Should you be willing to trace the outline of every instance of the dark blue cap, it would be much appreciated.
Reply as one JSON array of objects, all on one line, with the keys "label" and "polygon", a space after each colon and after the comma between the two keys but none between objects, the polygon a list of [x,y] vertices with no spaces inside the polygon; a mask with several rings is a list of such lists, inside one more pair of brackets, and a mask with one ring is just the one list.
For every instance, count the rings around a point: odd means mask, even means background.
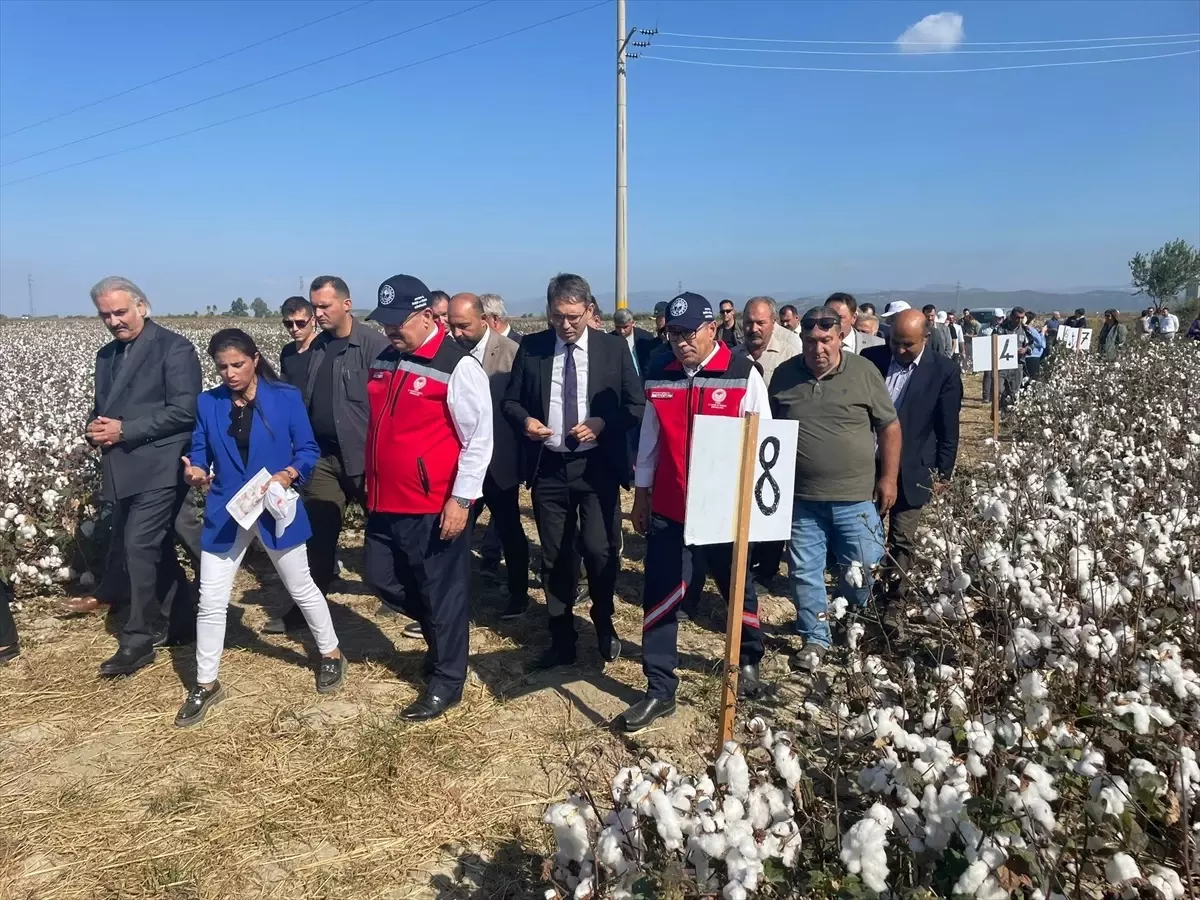
[{"label": "dark blue cap", "polygon": [[714,315],[710,302],[703,296],[690,292],[683,292],[668,302],[666,312],[666,325],[689,330],[694,330],[706,323],[714,321]]},{"label": "dark blue cap", "polygon": [[402,325],[412,314],[430,307],[430,292],[424,283],[412,276],[404,275],[396,275],[383,282],[380,286],[377,297],[378,304],[376,308],[367,318],[383,325]]}]

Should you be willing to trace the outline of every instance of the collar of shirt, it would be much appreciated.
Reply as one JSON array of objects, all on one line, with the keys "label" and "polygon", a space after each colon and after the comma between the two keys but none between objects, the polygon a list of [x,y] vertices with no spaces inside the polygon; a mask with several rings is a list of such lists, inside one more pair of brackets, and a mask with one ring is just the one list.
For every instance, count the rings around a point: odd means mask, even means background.
[{"label": "collar of shirt", "polygon": [[501,333],[502,336],[508,337],[512,329],[510,325],[506,324],[504,329]]},{"label": "collar of shirt", "polygon": [[[581,335],[575,343],[576,348],[587,354],[587,349],[589,333],[592,329],[589,327],[584,327]],[[563,353],[566,343],[556,333],[555,346],[555,355]]]},{"label": "collar of shirt", "polygon": [[471,351],[472,356],[482,363],[490,335],[491,329],[486,327],[483,335],[479,341]]},{"label": "collar of shirt", "polygon": [[905,366],[901,365],[893,356],[889,365],[889,373],[896,371],[904,371],[909,373],[913,372],[920,362],[929,345],[927,345],[918,356],[909,365]]},{"label": "collar of shirt", "polygon": [[840,357],[837,365],[822,375],[818,375],[807,365],[807,361],[802,353],[798,356],[804,369],[810,373],[816,380],[825,380],[839,373],[844,369],[846,361],[846,355],[844,352]]},{"label": "collar of shirt", "polygon": [[720,348],[718,345],[714,345],[713,349],[706,357],[699,366],[694,368],[685,366],[682,368],[689,378],[694,378],[696,374],[702,370],[715,356]]},{"label": "collar of shirt", "polygon": [[846,350],[853,352],[856,345],[856,333],[852,328],[847,334],[842,337],[841,342],[842,347]]}]

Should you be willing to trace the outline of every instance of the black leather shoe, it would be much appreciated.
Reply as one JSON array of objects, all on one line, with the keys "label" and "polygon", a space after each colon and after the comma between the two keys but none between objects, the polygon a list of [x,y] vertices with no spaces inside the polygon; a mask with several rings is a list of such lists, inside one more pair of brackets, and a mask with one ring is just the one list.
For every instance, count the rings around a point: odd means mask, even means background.
[{"label": "black leather shoe", "polygon": [[405,721],[416,722],[428,721],[441,716],[447,711],[459,703],[459,698],[450,699],[427,690],[419,699],[398,713],[399,718]]},{"label": "black leather shoe", "polygon": [[224,693],[219,681],[207,688],[198,686],[189,692],[177,714],[174,723],[176,727],[190,727],[200,724],[203,720],[208,709],[224,698]]},{"label": "black leather shoe", "polygon": [[341,687],[344,681],[348,663],[343,655],[336,658],[321,657],[316,672],[316,689],[318,693],[331,693]]},{"label": "black leather shoe", "polygon": [[499,560],[482,560],[479,569],[481,578],[490,583],[499,583],[500,578],[499,573]]},{"label": "black leather shoe", "polygon": [[530,666],[532,671],[546,671],[556,668],[574,665],[576,661],[576,654],[573,648],[569,649],[564,649],[551,646],[538,657]]},{"label": "black leather shoe", "polygon": [[523,594],[518,596],[511,596],[501,614],[501,620],[512,620],[522,617],[525,613],[529,605],[530,601],[527,594]]},{"label": "black leather shoe", "polygon": [[419,622],[414,621],[404,626],[402,633],[404,637],[417,640],[423,640],[424,636]]},{"label": "black leather shoe", "polygon": [[761,687],[758,664],[743,664],[739,670],[737,696],[741,699],[749,699],[757,696]]},{"label": "black leather shoe", "polygon": [[376,611],[376,615],[383,618],[394,618],[401,614],[400,613],[385,603],[380,603],[378,610]]},{"label": "black leather shoe", "polygon": [[647,697],[632,706],[619,716],[616,722],[618,728],[628,734],[633,734],[643,730],[659,718],[672,715],[676,709],[676,701]]},{"label": "black leather shoe", "polygon": [[19,644],[15,643],[0,650],[0,664],[8,663],[18,657],[21,651]]},{"label": "black leather shoe", "polygon": [[128,648],[121,648],[111,657],[99,666],[99,675],[107,677],[124,676],[131,675],[140,669],[153,663],[156,655],[153,646],[149,649],[144,651],[132,650]]},{"label": "black leather shoe", "polygon": [[261,630],[266,634],[284,634],[290,632],[299,631],[307,628],[307,623],[301,611],[297,606],[293,605],[280,617],[270,618]]},{"label": "black leather shoe", "polygon": [[613,662],[620,658],[622,648],[622,644],[619,638],[615,635],[602,636],[599,640],[599,651],[602,658],[607,662]]}]

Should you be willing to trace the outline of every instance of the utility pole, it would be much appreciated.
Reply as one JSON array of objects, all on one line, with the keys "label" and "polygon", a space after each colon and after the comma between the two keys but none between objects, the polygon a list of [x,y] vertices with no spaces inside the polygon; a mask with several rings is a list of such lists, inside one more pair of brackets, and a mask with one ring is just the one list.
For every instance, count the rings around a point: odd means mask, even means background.
[{"label": "utility pole", "polygon": [[626,11],[625,0],[617,0],[617,36],[618,44],[617,67],[617,102],[616,241],[615,304],[617,309],[628,308],[627,290],[627,177],[626,144],[626,47],[634,32],[626,30]]},{"label": "utility pole", "polygon": [[35,309],[34,305],[33,278],[31,272],[28,276],[29,311],[29,315],[31,319],[33,318]]}]

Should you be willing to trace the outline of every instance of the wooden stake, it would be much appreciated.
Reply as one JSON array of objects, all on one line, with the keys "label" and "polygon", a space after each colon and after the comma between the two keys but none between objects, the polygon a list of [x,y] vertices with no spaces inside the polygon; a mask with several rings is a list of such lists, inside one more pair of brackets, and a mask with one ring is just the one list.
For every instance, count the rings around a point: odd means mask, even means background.
[{"label": "wooden stake", "polygon": [[998,442],[999,434],[999,404],[1000,392],[998,359],[999,355],[999,335],[993,330],[991,337],[992,341],[991,358],[991,367],[993,379],[992,404],[993,436],[994,442]]},{"label": "wooden stake", "polygon": [[719,737],[716,750],[718,755],[722,752],[724,743],[732,738],[736,708],[744,595],[748,562],[748,542],[759,424],[759,415],[751,412],[742,419],[741,469],[738,484],[738,499],[732,555],[732,569],[730,581],[723,683],[720,707]]}]

